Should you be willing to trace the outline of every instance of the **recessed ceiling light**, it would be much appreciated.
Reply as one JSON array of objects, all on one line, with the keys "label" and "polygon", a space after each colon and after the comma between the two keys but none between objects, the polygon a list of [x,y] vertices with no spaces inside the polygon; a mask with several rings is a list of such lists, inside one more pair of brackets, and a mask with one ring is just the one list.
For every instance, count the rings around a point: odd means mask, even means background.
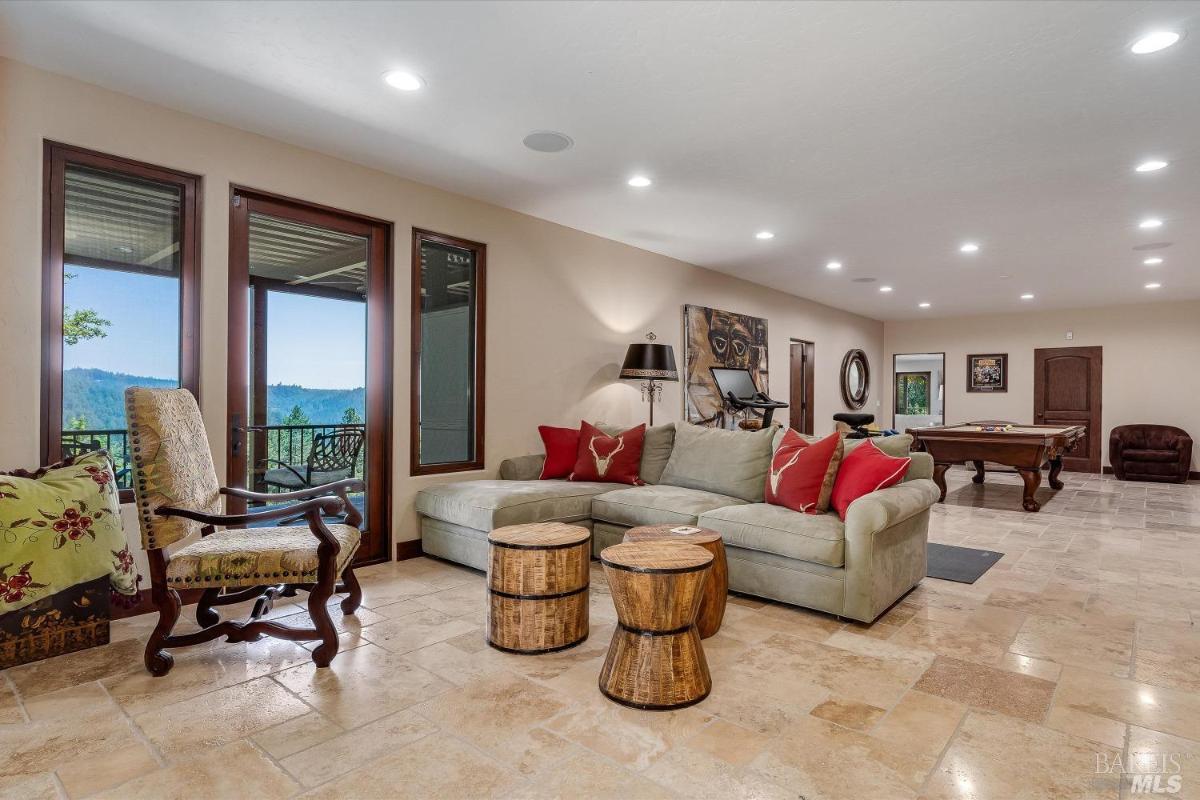
[{"label": "recessed ceiling light", "polygon": [[826,264],[826,268],[829,270],[840,270],[842,267],[842,263],[838,261],[831,261]]},{"label": "recessed ceiling light", "polygon": [[1153,229],[1161,227],[1163,224],[1163,220],[1156,218],[1147,218],[1138,223],[1138,227],[1141,229]]},{"label": "recessed ceiling light", "polygon": [[1153,282],[1151,283],[1147,283],[1144,288],[1149,290],[1153,290],[1161,288],[1162,283]]},{"label": "recessed ceiling light", "polygon": [[1132,53],[1140,55],[1149,54],[1160,51],[1177,43],[1182,35],[1173,31],[1156,31],[1147,34],[1136,40],[1130,47]]},{"label": "recessed ceiling light", "polygon": [[887,285],[879,287],[879,291],[883,293],[888,293],[893,291],[893,287]]},{"label": "recessed ceiling light", "polygon": [[961,253],[973,253],[979,251],[980,248],[978,244],[973,242],[968,242],[962,244],[959,249]]},{"label": "recessed ceiling light", "polygon": [[117,252],[128,254],[133,252],[133,248],[125,245],[121,245],[114,248]]},{"label": "recessed ceiling light", "polygon": [[413,73],[401,70],[395,70],[384,73],[383,77],[384,81],[392,87],[401,91],[410,92],[419,90],[424,87],[425,83],[421,77]]},{"label": "recessed ceiling light", "polygon": [[774,238],[775,234],[772,232],[763,230],[755,234],[755,238],[761,240],[768,240]]},{"label": "recessed ceiling light", "polygon": [[641,188],[649,187],[652,183],[650,178],[640,175],[636,175],[628,179],[627,183],[630,187]]},{"label": "recessed ceiling light", "polygon": [[561,152],[573,146],[573,140],[567,135],[553,131],[534,131],[522,139],[524,146],[532,150],[544,153],[554,153]]},{"label": "recessed ceiling light", "polygon": [[1168,165],[1168,161],[1151,159],[1143,162],[1139,164],[1135,167],[1135,171],[1140,173],[1151,172],[1163,169]]},{"label": "recessed ceiling light", "polygon": [[923,302],[919,303],[919,308],[926,309],[924,308],[928,308],[932,305],[928,302]]},{"label": "recessed ceiling light", "polygon": [[1025,293],[1020,296],[1020,299],[1025,300],[1030,300],[1034,299],[1034,294],[1030,293]]},{"label": "recessed ceiling light", "polygon": [[1153,257],[1145,259],[1142,263],[1148,266],[1153,266],[1158,265],[1163,263],[1163,258],[1159,257]]}]

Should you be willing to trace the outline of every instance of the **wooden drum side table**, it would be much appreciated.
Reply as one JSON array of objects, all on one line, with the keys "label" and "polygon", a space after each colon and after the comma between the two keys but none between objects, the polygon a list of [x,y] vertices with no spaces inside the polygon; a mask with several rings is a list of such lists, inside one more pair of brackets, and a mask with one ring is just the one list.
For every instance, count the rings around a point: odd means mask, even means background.
[{"label": "wooden drum side table", "polygon": [[667,542],[697,545],[703,547],[713,555],[712,565],[704,584],[704,591],[697,618],[697,627],[701,638],[706,639],[718,632],[722,623],[728,595],[728,569],[725,551],[720,534],[714,531],[702,528],[693,533],[674,533],[675,529],[682,527],[695,527],[673,524],[633,527],[625,533],[623,542]]},{"label": "wooden drum side table", "polygon": [[667,710],[689,706],[706,698],[711,690],[711,678],[695,623],[705,580],[714,556],[702,547],[672,543],[623,543],[608,547],[600,554],[619,620],[598,680],[601,693],[615,702],[643,710]]},{"label": "wooden drum side table", "polygon": [[502,527],[491,532],[488,574],[489,607],[486,623],[487,642],[493,647],[508,652],[522,654],[548,653],[572,647],[586,640],[589,630],[589,606],[588,587],[590,574],[591,532],[583,527],[558,523],[535,523]]}]

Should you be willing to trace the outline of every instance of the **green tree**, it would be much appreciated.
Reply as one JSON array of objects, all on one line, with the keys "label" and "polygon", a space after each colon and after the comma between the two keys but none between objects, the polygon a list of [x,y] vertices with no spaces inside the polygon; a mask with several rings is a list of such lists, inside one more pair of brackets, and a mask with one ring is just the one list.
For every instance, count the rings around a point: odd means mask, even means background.
[{"label": "green tree", "polygon": [[354,407],[349,407],[344,411],[341,422],[343,424],[363,424],[363,419],[362,418]]},{"label": "green tree", "polygon": [[[111,325],[110,321],[103,318],[93,309],[86,308],[74,310],[64,305],[63,312],[63,338],[66,345],[75,345],[82,341],[106,337],[107,333],[105,329]],[[64,281],[68,281],[76,276],[71,273],[64,273]]]},{"label": "green tree", "polygon": [[69,421],[67,428],[69,430],[79,431],[86,430],[88,429],[87,417],[81,415],[73,418]]},{"label": "green tree", "polygon": [[282,420],[282,425],[292,425],[299,426],[312,424],[309,418],[304,412],[299,405],[294,405],[287,415]]}]

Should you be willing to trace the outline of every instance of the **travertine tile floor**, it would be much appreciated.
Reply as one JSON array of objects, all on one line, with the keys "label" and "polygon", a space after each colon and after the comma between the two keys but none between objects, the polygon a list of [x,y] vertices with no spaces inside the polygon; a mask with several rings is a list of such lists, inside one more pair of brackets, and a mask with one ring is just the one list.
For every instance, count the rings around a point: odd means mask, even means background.
[{"label": "travertine tile floor", "polygon": [[[224,797],[427,798],[738,797],[879,800],[894,798],[1112,798],[1141,796],[1128,772],[1163,772],[1160,788],[1180,772],[1177,797],[1200,797],[1200,487],[1130,483],[1069,474],[1064,492],[1045,492],[1041,514],[1021,513],[1017,478],[999,474],[978,488],[956,469],[947,504],[935,507],[930,536],[936,541],[1002,550],[1005,558],[974,586],[927,580],[870,627],[744,597],[732,597],[723,630],[704,643],[715,683],[709,700],[676,713],[639,712],[617,706],[600,696],[595,683],[615,617],[600,569],[593,572],[591,638],[577,649],[541,657],[506,656],[483,644],[483,577],[475,572],[426,558],[363,570],[365,609],[343,623],[343,650],[330,670],[315,670],[301,646],[274,640],[180,651],[168,678],[152,679],[141,668],[141,651],[152,617],[117,622],[110,646],[9,670],[0,677],[0,796],[9,797],[220,798]],[[274,615],[303,614],[288,604]]]}]

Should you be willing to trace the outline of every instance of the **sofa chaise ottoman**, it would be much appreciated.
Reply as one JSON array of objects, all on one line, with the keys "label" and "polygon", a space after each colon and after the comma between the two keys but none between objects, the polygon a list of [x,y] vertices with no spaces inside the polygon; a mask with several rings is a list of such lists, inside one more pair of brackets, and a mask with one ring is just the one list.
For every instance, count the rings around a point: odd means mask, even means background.
[{"label": "sofa chaise ottoman", "polygon": [[901,484],[863,496],[849,506],[844,523],[835,513],[806,514],[763,502],[763,489],[774,450],[782,439],[782,430],[729,431],[678,423],[647,429],[640,473],[645,486],[538,479],[544,456],[523,456],[502,462],[499,480],[466,481],[432,486],[419,492],[416,500],[424,552],[481,570],[487,567],[487,534],[495,528],[518,523],[560,521],[592,528],[594,553],[620,541],[629,527],[667,523],[698,526],[719,532],[726,546],[731,590],[817,610],[869,623],[925,577],[929,514],[940,493],[931,479],[934,464],[928,454],[908,452],[912,439],[907,435],[844,442],[847,452],[871,440],[889,455],[909,455],[912,460]]}]

